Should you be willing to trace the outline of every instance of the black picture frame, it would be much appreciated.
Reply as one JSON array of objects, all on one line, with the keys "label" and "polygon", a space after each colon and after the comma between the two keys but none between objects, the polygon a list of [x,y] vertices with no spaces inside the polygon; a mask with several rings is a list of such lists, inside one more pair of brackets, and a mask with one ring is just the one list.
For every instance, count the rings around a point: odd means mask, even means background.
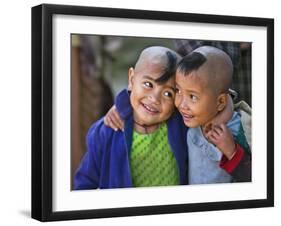
[{"label": "black picture frame", "polygon": [[[159,214],[202,211],[221,210],[264,207],[274,206],[274,19],[264,18],[210,15],[168,12],[124,9],[58,5],[43,4],[32,8],[32,218],[42,221],[71,220],[76,219],[99,218]],[[116,18],[138,19],[202,23],[230,25],[241,25],[263,27],[267,29],[267,112],[267,131],[265,132],[267,139],[267,179],[266,183],[267,195],[266,199],[198,203],[174,204],[155,206],[151,206],[81,210],[61,211],[57,212],[52,209],[53,200],[52,185],[53,187],[52,168],[53,120],[53,79],[52,75],[53,61],[52,63],[53,49],[52,40],[53,28],[52,19],[55,14],[68,15],[74,15]]]}]

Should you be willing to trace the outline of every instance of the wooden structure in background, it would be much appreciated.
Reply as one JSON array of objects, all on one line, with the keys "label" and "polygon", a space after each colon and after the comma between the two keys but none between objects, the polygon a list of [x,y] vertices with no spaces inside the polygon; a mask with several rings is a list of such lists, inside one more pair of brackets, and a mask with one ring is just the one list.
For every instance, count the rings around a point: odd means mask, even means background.
[{"label": "wooden structure in background", "polygon": [[72,188],[73,186],[73,178],[76,170],[86,150],[86,138],[87,132],[92,124],[103,116],[110,108],[113,104],[113,96],[110,87],[106,82],[102,76],[96,76],[101,74],[95,66],[93,55],[89,53],[92,49],[88,42],[80,43],[84,41],[79,39],[79,36],[73,35],[72,38],[71,63],[72,63],[71,68],[71,168]]}]

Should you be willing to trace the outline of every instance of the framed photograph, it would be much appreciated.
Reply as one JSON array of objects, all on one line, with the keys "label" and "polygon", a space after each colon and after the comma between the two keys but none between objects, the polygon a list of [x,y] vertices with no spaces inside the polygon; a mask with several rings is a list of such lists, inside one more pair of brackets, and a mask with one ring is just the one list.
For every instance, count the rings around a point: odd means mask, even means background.
[{"label": "framed photograph", "polygon": [[[260,18],[182,13],[172,12],[43,4],[32,8],[32,217],[41,221],[48,221],[128,216],[265,207],[274,206],[274,19]],[[194,115],[187,116],[180,111],[182,102],[176,103],[186,84],[178,79],[178,66],[186,59],[204,59],[194,71],[199,74],[200,68],[213,57],[208,51],[225,54],[223,59],[230,59],[232,80],[229,91],[234,107],[231,119],[237,114],[239,129],[236,135],[226,122],[236,147],[230,157],[216,144],[201,133],[202,139],[216,155],[205,154],[197,155],[201,150],[195,152],[189,138],[196,127],[200,132],[204,131],[203,124],[193,128],[188,123]],[[146,80],[139,84],[142,88],[161,91],[166,101],[159,101],[159,106],[166,106],[168,116],[157,121],[157,126],[151,127],[146,124],[138,125],[137,120],[142,119],[134,102],[137,79],[135,74],[144,74]],[[160,83],[149,70],[154,61],[145,57],[160,53],[165,48],[163,71],[171,77]],[[114,104],[125,124],[125,129],[115,131],[105,122],[103,117]],[[141,102],[141,106],[152,118],[161,111],[151,103]],[[213,71],[217,68],[216,75],[225,70],[217,59],[208,72]],[[144,149],[162,156],[158,159],[146,153],[144,159],[139,158]],[[179,112],[178,117],[172,131],[168,121]],[[152,132],[154,137],[148,142],[157,144],[151,147],[143,136],[151,137]],[[132,119],[131,124],[127,123],[123,110]],[[161,134],[161,139],[155,138],[155,134]],[[118,107],[121,100],[123,108]],[[141,126],[145,132],[139,132]],[[183,136],[177,134],[182,130]],[[140,97],[145,92],[139,92]],[[167,106],[169,100],[172,104]]]}]

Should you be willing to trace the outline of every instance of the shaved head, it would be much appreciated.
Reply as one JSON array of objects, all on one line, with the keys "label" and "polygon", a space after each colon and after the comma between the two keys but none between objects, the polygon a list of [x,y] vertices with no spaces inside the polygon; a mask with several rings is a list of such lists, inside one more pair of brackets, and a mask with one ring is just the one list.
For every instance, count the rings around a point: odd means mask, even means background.
[{"label": "shaved head", "polygon": [[218,94],[227,92],[231,85],[232,81],[233,67],[232,62],[229,56],[223,51],[217,48],[209,46],[203,46],[196,49],[190,54],[183,58],[179,65],[179,71],[187,75],[191,72],[195,71],[201,78],[205,80],[206,84]]},{"label": "shaved head", "polygon": [[200,53],[205,56],[207,60],[206,61],[199,69],[205,75],[209,74],[206,79],[212,84],[218,88],[219,92],[227,92],[232,82],[233,67],[232,62],[229,56],[223,51],[217,48],[209,46],[203,46],[194,50],[194,52]]},{"label": "shaved head", "polygon": [[149,68],[162,71],[162,74],[160,74],[158,79],[160,83],[162,82],[166,82],[169,78],[175,74],[176,66],[178,62],[181,58],[179,54],[178,54],[174,51],[168,48],[160,46],[153,46],[147,48],[142,51],[135,65],[135,69],[136,73],[142,71],[146,68]]}]

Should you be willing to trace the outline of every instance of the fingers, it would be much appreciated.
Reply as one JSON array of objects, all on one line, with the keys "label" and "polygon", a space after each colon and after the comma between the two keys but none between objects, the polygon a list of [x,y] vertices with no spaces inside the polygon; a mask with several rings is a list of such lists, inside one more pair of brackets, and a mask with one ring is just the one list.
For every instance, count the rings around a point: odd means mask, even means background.
[{"label": "fingers", "polygon": [[114,108],[113,107],[111,111],[112,115],[111,113],[111,118],[113,122],[116,126],[118,129],[123,130],[124,128],[124,123],[120,116],[115,107]]},{"label": "fingers", "polygon": [[211,132],[212,127],[212,123],[208,123],[204,128],[204,133],[207,134],[210,130]]},{"label": "fingers", "polygon": [[104,118],[104,124],[109,127],[115,130],[116,132],[118,130],[117,126],[116,126],[111,118],[111,117],[108,113]]},{"label": "fingers", "polygon": [[220,127],[224,133],[227,129],[228,129],[225,124],[221,124]]},{"label": "fingers", "polygon": [[119,129],[123,131],[124,129],[124,124],[119,115],[117,111],[115,106],[113,106],[108,112],[104,118],[104,121],[105,125],[115,130],[116,132]]},{"label": "fingers", "polygon": [[223,128],[222,130],[221,126],[217,125],[214,125],[212,129],[212,130],[216,136],[220,136],[223,132]]},{"label": "fingers", "polygon": [[216,136],[211,132],[210,132],[207,137],[208,140],[213,143],[216,144],[218,140],[217,136]]},{"label": "fingers", "polygon": [[109,122],[107,116],[105,116],[103,120],[104,124],[107,126],[109,126]]},{"label": "fingers", "polygon": [[224,128],[220,125],[212,125],[212,127],[210,131],[208,131],[207,135],[206,133],[206,138],[211,142],[215,144],[217,144],[223,135],[224,131]]}]

